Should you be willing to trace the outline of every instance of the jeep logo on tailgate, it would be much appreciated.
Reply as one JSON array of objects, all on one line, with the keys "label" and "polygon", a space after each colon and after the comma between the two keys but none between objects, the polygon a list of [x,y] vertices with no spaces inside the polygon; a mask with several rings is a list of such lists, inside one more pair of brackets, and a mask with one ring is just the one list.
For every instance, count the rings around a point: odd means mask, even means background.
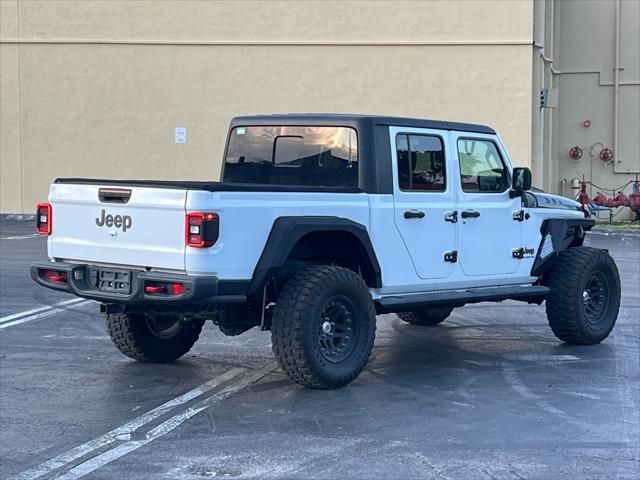
[{"label": "jeep logo on tailgate", "polygon": [[132,226],[132,218],[127,215],[122,216],[120,215],[116,215],[106,214],[106,212],[103,208],[101,212],[101,217],[95,219],[96,225],[100,227],[104,226],[111,227],[122,228],[122,231],[125,232]]}]

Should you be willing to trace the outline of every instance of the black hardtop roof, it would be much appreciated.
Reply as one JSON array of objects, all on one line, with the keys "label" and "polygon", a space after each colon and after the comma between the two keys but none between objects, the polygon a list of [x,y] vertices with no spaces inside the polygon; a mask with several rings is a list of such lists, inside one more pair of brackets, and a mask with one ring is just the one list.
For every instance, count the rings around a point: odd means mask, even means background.
[{"label": "black hardtop roof", "polygon": [[364,123],[379,125],[436,129],[446,130],[465,131],[477,133],[492,134],[496,133],[494,129],[485,125],[424,119],[375,115],[326,113],[288,113],[283,114],[239,116],[232,119],[231,128],[240,126],[309,125],[332,125],[357,126]]}]

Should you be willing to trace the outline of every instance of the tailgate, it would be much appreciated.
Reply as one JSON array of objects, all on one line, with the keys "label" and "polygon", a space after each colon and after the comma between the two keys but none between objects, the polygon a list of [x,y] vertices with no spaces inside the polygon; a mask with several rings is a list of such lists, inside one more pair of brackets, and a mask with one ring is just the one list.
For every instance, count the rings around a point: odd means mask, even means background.
[{"label": "tailgate", "polygon": [[52,208],[52,233],[48,242],[49,256],[58,259],[179,270],[185,270],[185,205],[187,190],[181,189],[126,186],[63,184],[57,183],[52,185],[49,198]]}]

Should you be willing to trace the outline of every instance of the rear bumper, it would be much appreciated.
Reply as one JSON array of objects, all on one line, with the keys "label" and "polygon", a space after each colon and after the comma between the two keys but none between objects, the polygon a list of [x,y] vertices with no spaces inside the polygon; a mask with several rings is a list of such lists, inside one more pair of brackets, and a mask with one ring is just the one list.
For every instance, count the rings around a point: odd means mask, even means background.
[{"label": "rear bumper", "polygon": [[[130,270],[123,268],[107,268],[111,271],[129,272],[130,289],[125,293],[106,292],[98,289],[92,276],[92,271],[102,267],[86,264],[73,264],[69,263],[41,261],[31,264],[31,278],[40,285],[51,289],[68,292],[80,297],[91,299],[106,303],[116,303],[128,305],[149,304],[202,304],[245,303],[247,299],[246,292],[249,282],[239,281],[221,281],[216,277]],[[162,283],[179,283],[184,285],[184,290],[180,295],[150,294],[145,292],[144,285]],[[66,273],[66,282],[62,283],[52,281],[44,276],[46,270]]]}]

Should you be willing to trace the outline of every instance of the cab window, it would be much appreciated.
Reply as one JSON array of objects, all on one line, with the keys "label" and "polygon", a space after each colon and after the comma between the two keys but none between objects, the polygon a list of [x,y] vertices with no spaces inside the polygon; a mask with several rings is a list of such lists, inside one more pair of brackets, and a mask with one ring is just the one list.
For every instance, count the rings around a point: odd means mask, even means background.
[{"label": "cab window", "polygon": [[460,138],[457,143],[461,177],[461,185],[464,192],[476,193],[480,192],[489,193],[495,193],[504,192],[510,185],[508,170],[494,142],[482,139]]},{"label": "cab window", "polygon": [[399,184],[401,191],[413,191],[440,192],[446,190],[446,169],[443,143],[440,137],[429,135],[419,135],[399,134],[396,139]]},{"label": "cab window", "polygon": [[346,127],[324,126],[279,126],[248,126],[236,127],[230,132],[223,170],[223,182],[232,182],[271,185],[333,187],[358,187],[358,145],[356,129]]}]

